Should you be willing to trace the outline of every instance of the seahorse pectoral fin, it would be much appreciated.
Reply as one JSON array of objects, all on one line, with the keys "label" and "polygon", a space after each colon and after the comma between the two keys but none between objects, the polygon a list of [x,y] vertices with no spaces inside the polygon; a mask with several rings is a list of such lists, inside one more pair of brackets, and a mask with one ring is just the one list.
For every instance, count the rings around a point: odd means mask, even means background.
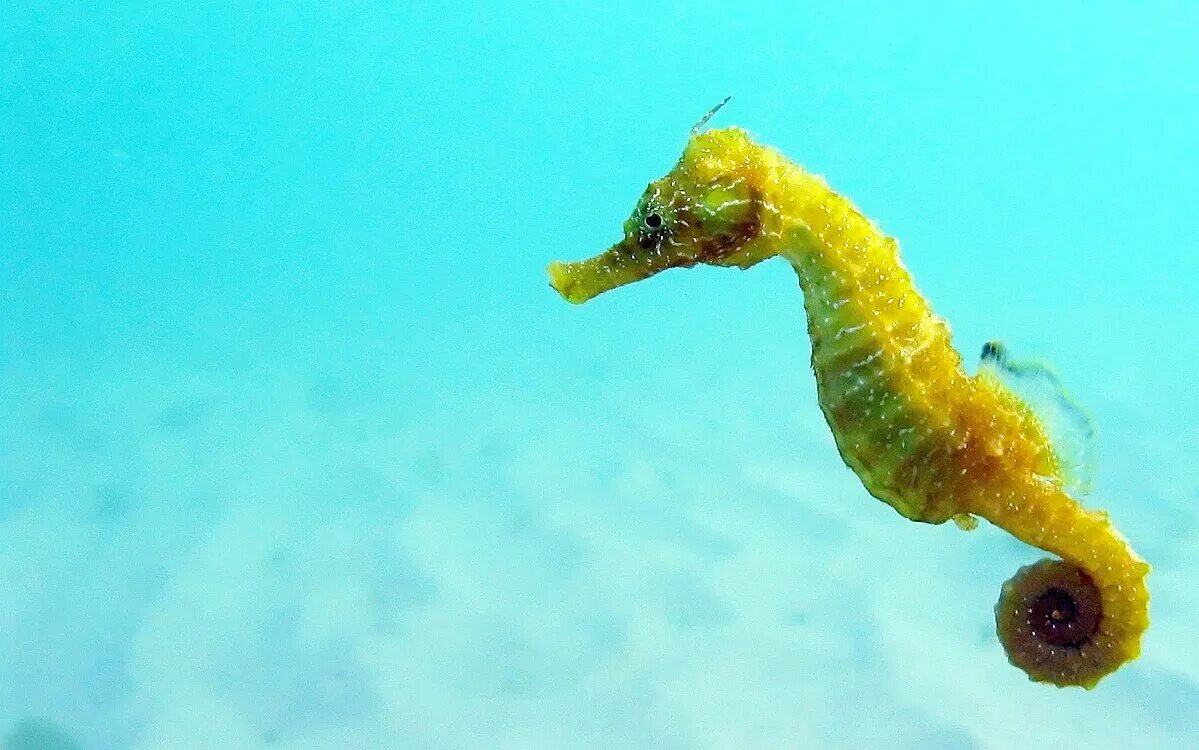
[{"label": "seahorse pectoral fin", "polygon": [[1004,389],[1026,406],[1029,412],[1039,423],[1055,459],[1054,476],[1071,492],[1084,496],[1090,490],[1093,479],[1094,447],[1094,428],[1090,416],[1067,392],[1056,373],[1044,362],[1010,360],[1005,346],[996,340],[984,345],[979,366],[979,376]]},{"label": "seahorse pectoral fin", "polygon": [[599,255],[586,260],[574,262],[552,261],[547,268],[550,284],[563,298],[572,303],[581,304],[603,293],[624,285],[646,278],[670,267],[683,264],[652,248],[640,248],[636,242],[625,239]]}]

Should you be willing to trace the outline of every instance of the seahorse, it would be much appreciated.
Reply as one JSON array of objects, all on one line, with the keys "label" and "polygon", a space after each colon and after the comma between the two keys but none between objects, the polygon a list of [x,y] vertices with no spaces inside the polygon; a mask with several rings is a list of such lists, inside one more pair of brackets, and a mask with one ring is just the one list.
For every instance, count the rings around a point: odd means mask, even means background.
[{"label": "seahorse", "polygon": [[1140,639],[1148,624],[1147,565],[1113,526],[1106,512],[1084,508],[1076,498],[1083,477],[1071,453],[1052,439],[1058,431],[1022,382],[1039,385],[1081,431],[1088,431],[1087,418],[1066,399],[1055,376],[1042,367],[1012,363],[999,343],[987,344],[977,374],[968,375],[945,322],[933,312],[900,259],[898,245],[822,179],[737,128],[695,129],[672,171],[648,185],[623,227],[623,238],[591,260],[549,263],[549,284],[569,302],[581,304],[602,293],[673,268],[703,264],[746,269],[778,255],[794,266],[802,292],[819,403],[841,457],[870,493],[912,521],[939,524],[951,519],[968,530],[981,518],[1056,556],[1022,568],[1003,585],[995,610],[996,632],[1010,662],[1037,682],[1089,688],[1140,653]]}]

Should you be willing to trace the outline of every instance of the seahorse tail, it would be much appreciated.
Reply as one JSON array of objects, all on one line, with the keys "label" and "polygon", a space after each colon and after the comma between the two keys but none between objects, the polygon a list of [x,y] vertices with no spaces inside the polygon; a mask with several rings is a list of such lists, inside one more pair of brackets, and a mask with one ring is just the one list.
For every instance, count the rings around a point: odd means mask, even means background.
[{"label": "seahorse tail", "polygon": [[1045,559],[1021,569],[1005,583],[995,609],[997,634],[1012,664],[1026,672],[1032,681],[1093,689],[1100,679],[1139,655],[1141,635],[1149,625],[1148,610],[1149,595],[1144,580],[1151,568],[1133,552],[1127,541],[1114,529],[1105,512],[1087,510],[1057,487],[1045,486],[1032,489],[1021,503],[983,503],[974,511],[1028,543],[1060,556],[1061,560]]}]

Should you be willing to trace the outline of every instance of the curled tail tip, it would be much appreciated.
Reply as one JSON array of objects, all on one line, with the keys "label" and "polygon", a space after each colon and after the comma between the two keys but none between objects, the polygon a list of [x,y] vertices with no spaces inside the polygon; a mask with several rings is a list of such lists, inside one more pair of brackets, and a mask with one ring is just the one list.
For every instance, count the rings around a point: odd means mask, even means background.
[{"label": "curled tail tip", "polygon": [[1049,683],[1061,687],[1076,686],[1092,690],[1103,678],[1140,654],[1140,636],[1148,622],[1113,622],[1114,613],[1106,611],[1103,593],[1087,572],[1078,566],[1061,560],[1045,559],[1021,569],[1005,583],[995,609],[997,634],[1011,663],[1024,671],[1032,681]]}]

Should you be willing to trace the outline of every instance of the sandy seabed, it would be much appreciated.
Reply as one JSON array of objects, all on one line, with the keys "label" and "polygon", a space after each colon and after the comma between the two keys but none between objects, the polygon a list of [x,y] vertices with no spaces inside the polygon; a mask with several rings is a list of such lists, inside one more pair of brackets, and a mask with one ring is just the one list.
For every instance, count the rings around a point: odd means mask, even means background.
[{"label": "sandy seabed", "polygon": [[1007,663],[993,633],[992,606],[1004,579],[1041,555],[986,526],[974,532],[908,523],[868,496],[840,463],[809,391],[770,375],[730,377],[717,397],[686,386],[687,369],[677,364],[634,388],[624,375],[599,375],[579,387],[552,394],[536,387],[435,395],[344,369],[138,369],[17,373],[0,383],[4,448],[0,460],[0,726],[14,748],[330,748],[1105,748],[1199,747],[1199,655],[1194,641],[1199,599],[1183,573],[1199,569],[1196,479],[1183,458],[1197,449],[1195,436],[1145,432],[1156,423],[1132,416],[1109,432],[1123,449],[1103,468],[1097,496],[1126,498],[1107,507],[1155,568],[1153,618],[1143,656],[1089,693],[1034,685]]}]

